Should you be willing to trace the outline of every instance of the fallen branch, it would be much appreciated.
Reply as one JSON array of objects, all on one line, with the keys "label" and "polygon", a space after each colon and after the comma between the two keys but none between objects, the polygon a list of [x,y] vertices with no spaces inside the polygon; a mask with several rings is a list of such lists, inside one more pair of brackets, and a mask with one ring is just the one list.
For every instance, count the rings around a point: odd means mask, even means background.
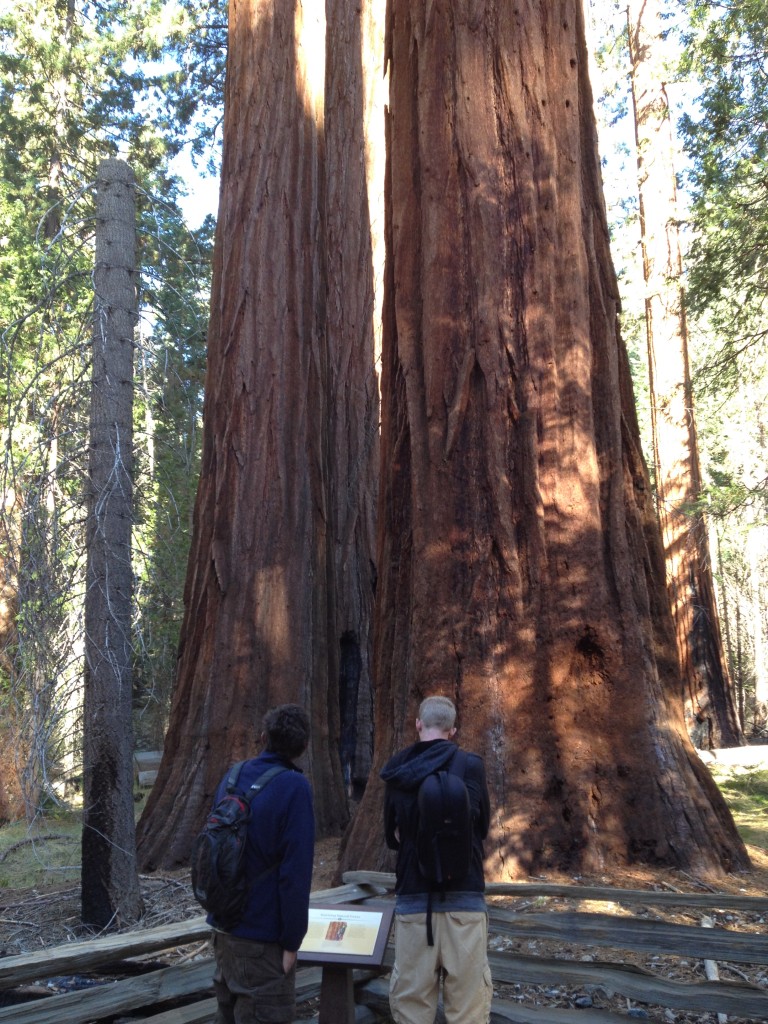
[{"label": "fallen branch", "polygon": [[27,837],[13,844],[0,854],[0,862],[4,861],[10,853],[26,845],[58,839],[70,839],[71,836],[64,834],[51,834],[43,836]]},{"label": "fallen branch", "polygon": [[184,955],[178,958],[179,959],[173,962],[177,965],[188,962],[202,955],[206,950],[209,945],[209,940],[206,939],[204,942],[196,945]]}]

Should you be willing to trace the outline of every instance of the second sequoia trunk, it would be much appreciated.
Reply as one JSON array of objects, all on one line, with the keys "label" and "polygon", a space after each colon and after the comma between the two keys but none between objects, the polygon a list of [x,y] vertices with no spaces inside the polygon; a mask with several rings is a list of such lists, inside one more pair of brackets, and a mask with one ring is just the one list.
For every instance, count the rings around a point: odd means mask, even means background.
[{"label": "second sequoia trunk", "polygon": [[381,840],[382,787],[376,773],[394,750],[415,739],[413,723],[420,698],[436,691],[452,696],[459,707],[460,743],[485,757],[494,813],[487,853],[491,877],[504,878],[554,868],[585,871],[636,861],[718,871],[748,862],[726,806],[687,738],[680,707],[680,680],[664,580],[663,556],[639,442],[627,357],[617,329],[618,294],[609,249],[580,3],[523,3],[391,0],[387,50],[391,64],[385,304],[382,385],[382,461],[375,652],[377,744],[372,778],[346,845],[343,867],[381,868],[390,864]]}]

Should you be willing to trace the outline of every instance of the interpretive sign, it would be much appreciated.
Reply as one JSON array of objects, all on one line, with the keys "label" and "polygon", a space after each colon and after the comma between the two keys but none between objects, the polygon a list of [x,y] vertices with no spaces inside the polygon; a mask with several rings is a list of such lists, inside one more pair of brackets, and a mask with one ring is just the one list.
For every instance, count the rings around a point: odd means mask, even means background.
[{"label": "interpretive sign", "polygon": [[367,904],[363,905],[343,904],[314,904],[310,906],[308,931],[298,952],[299,962],[334,963],[344,966],[361,965],[379,966],[382,962],[390,930],[394,908],[393,904]]}]

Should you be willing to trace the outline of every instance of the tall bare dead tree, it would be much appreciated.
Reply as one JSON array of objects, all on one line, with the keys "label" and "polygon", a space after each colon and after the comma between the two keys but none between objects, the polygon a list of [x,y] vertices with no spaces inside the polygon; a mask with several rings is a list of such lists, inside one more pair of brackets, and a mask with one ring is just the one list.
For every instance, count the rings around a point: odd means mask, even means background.
[{"label": "tall bare dead tree", "polygon": [[135,920],[141,909],[136,859],[133,782],[131,603],[132,591],[131,535],[132,525],[132,422],[134,329],[138,318],[134,176],[122,160],[105,160],[100,164],[97,183],[92,370],[85,618],[85,660],[83,722],[83,819],[81,885],[83,922],[102,928]]},{"label": "tall bare dead tree", "polygon": [[663,552],[640,447],[627,356],[617,328],[618,293],[610,256],[587,64],[582,4],[390,0],[386,44],[391,86],[388,126],[387,247],[382,373],[382,468],[378,529],[378,581],[375,617],[376,747],[371,780],[347,840],[342,867],[390,867],[382,841],[380,767],[395,749],[410,741],[419,700],[428,693],[445,692],[458,702],[461,742],[485,757],[494,812],[487,853],[490,876],[502,878],[553,868],[586,871],[637,861],[706,870],[742,867],[749,860],[725,804],[687,737],[679,698],[680,678],[664,581]]}]

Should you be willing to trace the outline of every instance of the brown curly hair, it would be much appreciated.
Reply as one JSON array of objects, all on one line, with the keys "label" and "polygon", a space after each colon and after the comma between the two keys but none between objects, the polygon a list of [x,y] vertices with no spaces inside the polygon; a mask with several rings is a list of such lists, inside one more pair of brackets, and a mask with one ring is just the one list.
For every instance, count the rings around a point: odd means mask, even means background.
[{"label": "brown curly hair", "polygon": [[265,735],[268,751],[290,759],[295,759],[303,753],[309,743],[310,729],[309,716],[303,708],[295,704],[285,704],[270,709],[265,715],[263,721],[263,731]]}]

